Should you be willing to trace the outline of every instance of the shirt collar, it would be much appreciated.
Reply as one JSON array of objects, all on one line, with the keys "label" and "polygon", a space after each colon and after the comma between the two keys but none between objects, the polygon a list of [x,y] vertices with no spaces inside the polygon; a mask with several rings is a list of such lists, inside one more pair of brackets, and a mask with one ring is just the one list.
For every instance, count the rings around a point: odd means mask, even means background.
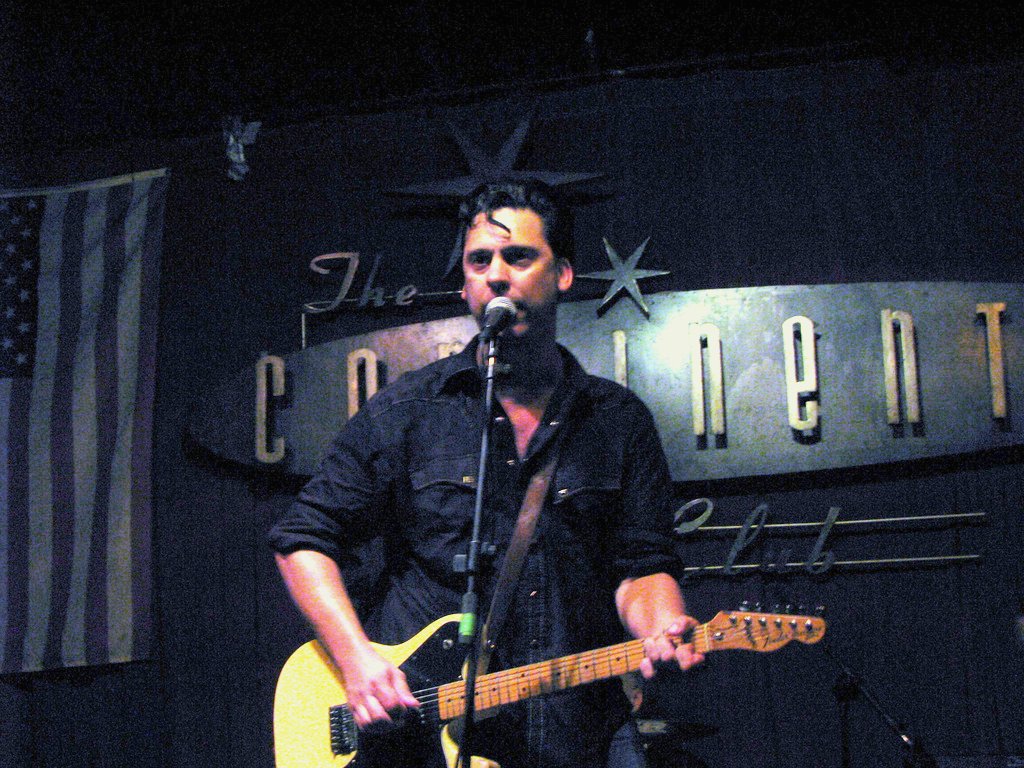
[{"label": "shirt collar", "polygon": [[[435,384],[435,395],[439,395],[446,390],[450,391],[454,388],[471,386],[474,390],[478,389],[481,379],[476,360],[479,337],[475,336],[461,352],[446,358]],[[563,358],[563,378],[554,395],[560,406],[552,412],[566,412],[578,395],[586,393],[588,375],[573,355],[559,344],[558,348]]]}]

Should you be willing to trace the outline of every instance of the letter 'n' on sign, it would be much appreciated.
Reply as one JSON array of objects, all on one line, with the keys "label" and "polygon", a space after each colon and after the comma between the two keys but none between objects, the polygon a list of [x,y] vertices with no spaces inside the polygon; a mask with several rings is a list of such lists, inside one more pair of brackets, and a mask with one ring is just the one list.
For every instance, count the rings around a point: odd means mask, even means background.
[{"label": "letter 'n' on sign", "polygon": [[977,303],[976,309],[977,313],[985,318],[987,333],[987,341],[993,418],[1004,419],[1008,416],[1005,366],[1000,315],[1006,311],[1006,304],[1002,302]]},{"label": "letter 'n' on sign", "polygon": [[348,417],[354,416],[361,406],[377,392],[379,384],[378,375],[378,359],[376,354],[372,349],[359,348],[348,354],[347,363]]},{"label": "letter 'n' on sign", "polygon": [[[689,339],[691,370],[691,405],[694,436],[706,437],[706,419],[707,401],[710,400],[711,431],[715,435],[725,435],[725,421],[722,354],[720,329],[712,323],[689,323]],[[705,381],[705,373],[710,389],[710,398],[706,398]]]},{"label": "letter 'n' on sign", "polygon": [[[909,312],[884,308],[881,312],[881,327],[887,415],[887,424],[896,425],[902,423],[900,382],[902,382],[902,403],[907,423],[916,424],[921,421],[916,346],[913,319]],[[897,331],[900,339],[897,347]]]}]

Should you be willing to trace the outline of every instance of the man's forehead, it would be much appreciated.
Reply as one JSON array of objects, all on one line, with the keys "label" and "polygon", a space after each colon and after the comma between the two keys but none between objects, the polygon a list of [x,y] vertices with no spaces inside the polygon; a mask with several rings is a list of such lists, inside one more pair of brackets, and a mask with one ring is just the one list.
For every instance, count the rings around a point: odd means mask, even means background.
[{"label": "man's forehead", "polygon": [[467,237],[471,239],[490,238],[506,242],[514,241],[519,242],[546,243],[543,221],[538,214],[530,209],[501,208],[490,212],[476,213],[467,230]]}]

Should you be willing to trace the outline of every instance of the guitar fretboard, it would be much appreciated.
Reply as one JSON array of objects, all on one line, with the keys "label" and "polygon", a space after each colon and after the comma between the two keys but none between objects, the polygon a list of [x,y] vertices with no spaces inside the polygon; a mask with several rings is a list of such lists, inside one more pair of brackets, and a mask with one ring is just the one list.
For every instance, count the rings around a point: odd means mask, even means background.
[{"label": "guitar fretboard", "polygon": [[[537,696],[556,692],[580,685],[606,679],[636,671],[645,657],[642,640],[633,640],[628,642],[479,676],[476,686],[476,709],[478,713]],[[438,690],[439,715],[443,721],[462,716],[465,711],[465,685],[460,681],[440,686]],[[706,652],[710,645],[706,624],[693,629],[692,640],[698,652]]]}]

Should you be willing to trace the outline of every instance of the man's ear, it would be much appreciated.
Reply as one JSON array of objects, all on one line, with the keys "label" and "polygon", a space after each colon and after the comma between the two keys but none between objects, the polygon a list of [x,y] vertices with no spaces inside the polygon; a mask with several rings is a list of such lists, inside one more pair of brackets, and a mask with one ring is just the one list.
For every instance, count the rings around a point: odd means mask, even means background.
[{"label": "man's ear", "polygon": [[466,291],[464,283],[462,287],[460,290],[460,298],[464,301],[466,301]]},{"label": "man's ear", "polygon": [[558,277],[558,290],[563,293],[569,290],[574,280],[574,270],[570,261],[561,257],[558,261],[559,276]]}]

